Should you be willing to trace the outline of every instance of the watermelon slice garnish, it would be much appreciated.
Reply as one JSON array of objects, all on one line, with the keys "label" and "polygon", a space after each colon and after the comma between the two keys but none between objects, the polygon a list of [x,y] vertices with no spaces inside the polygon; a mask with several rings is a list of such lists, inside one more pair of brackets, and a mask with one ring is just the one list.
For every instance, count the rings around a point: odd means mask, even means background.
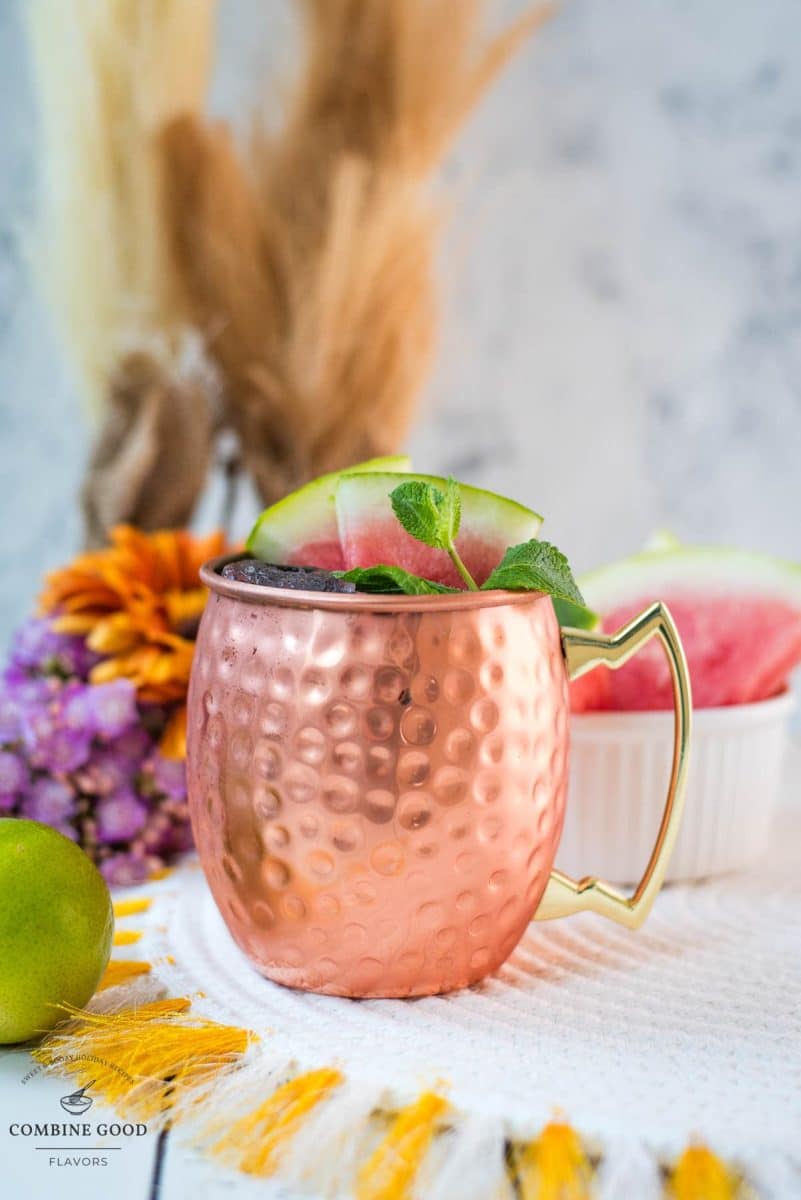
[{"label": "watermelon slice garnish", "polygon": [[[749,703],[774,696],[786,686],[789,674],[801,661],[801,567],[757,552],[667,545],[662,549],[644,553],[584,575],[579,581],[586,603],[601,615],[600,627],[607,632],[618,628],[654,600],[664,600],[676,622],[688,661],[695,707],[703,708]],[[668,709],[673,705],[669,670],[661,648],[652,642],[616,673],[599,667],[571,685],[571,703],[574,711]]]},{"label": "watermelon slice garnish", "polygon": [[312,566],[328,570],[340,570],[345,568],[339,540],[335,499],[338,483],[344,476],[366,472],[383,472],[391,479],[394,473],[407,472],[411,464],[408,456],[391,456],[369,460],[341,471],[323,475],[290,494],[264,511],[254,526],[247,541],[247,549],[253,556],[274,564]]},{"label": "watermelon slice garnish", "polygon": [[[444,491],[448,480],[430,475],[371,473],[343,474],[336,488],[336,510],[342,556],[347,569],[391,564],[433,582],[463,588],[464,584],[446,551],[430,547],[412,537],[404,530],[393,511],[390,494],[402,481],[418,480],[430,483]],[[456,546],[469,573],[480,586],[503,558],[508,547],[536,538],[542,519],[537,513],[511,500],[481,489],[461,484],[461,522]]]}]

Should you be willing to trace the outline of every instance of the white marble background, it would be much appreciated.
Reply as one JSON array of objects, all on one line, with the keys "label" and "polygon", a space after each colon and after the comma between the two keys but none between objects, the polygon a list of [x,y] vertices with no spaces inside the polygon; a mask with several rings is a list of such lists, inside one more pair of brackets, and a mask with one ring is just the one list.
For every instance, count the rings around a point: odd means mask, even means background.
[{"label": "white marble background", "polygon": [[[445,317],[440,358],[413,441],[417,463],[514,494],[547,514],[547,531],[582,569],[635,548],[654,526],[666,525],[688,539],[738,542],[801,560],[801,71],[797,68],[801,7],[792,0],[568,0],[506,76],[467,130],[444,174],[454,212],[444,253]],[[25,232],[36,197],[36,118],[15,0],[0,0],[0,484],[2,488],[0,630],[3,639],[30,605],[42,568],[69,556],[79,536],[75,494],[89,437],[68,369],[25,271]],[[291,66],[291,27],[285,0],[222,0],[220,64],[213,105],[226,114],[240,109],[259,73]]]}]

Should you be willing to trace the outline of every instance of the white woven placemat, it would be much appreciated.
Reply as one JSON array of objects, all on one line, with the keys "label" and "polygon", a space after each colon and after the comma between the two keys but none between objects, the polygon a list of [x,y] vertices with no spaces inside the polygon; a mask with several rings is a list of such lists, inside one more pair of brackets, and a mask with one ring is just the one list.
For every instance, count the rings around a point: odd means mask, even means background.
[{"label": "white woven placemat", "polygon": [[171,993],[204,992],[200,1007],[211,1016],[263,1032],[276,1052],[297,1058],[303,1067],[340,1063],[351,1078],[378,1085],[392,1084],[402,1095],[444,1080],[455,1103],[466,1110],[535,1128],[561,1110],[578,1129],[601,1140],[634,1139],[667,1154],[678,1153],[693,1135],[704,1139],[720,1153],[742,1159],[769,1153],[794,1156],[801,1124],[801,873],[798,869],[801,814],[784,813],[772,861],[752,871],[694,886],[673,886],[662,893],[646,926],[634,935],[590,915],[531,928],[503,970],[481,985],[453,995],[405,1001],[352,1001],[291,991],[266,981],[254,971],[230,938],[195,863],[186,864],[162,885],[144,950],[148,957],[173,956],[164,981]]}]

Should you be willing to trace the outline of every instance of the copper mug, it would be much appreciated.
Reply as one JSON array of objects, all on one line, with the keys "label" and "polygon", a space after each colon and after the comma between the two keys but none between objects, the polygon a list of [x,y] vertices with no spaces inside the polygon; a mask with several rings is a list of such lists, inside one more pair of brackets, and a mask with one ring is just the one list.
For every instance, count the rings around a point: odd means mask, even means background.
[{"label": "copper mug", "polygon": [[[260,587],[224,579],[219,558],[201,569],[210,594],[199,632],[189,692],[188,777],[191,818],[200,861],[220,912],[235,940],[259,971],[283,985],[350,997],[397,997],[445,992],[477,982],[505,962],[531,921],[591,910],[633,928],[644,920],[661,885],[682,812],[690,722],[690,687],[680,641],[667,609],[656,603],[613,636],[559,628],[550,598],[536,592],[468,592],[423,597],[308,593]],[[662,641],[672,673],[675,704],[674,756],[663,820],[642,880],[630,897],[590,876],[578,882],[552,869],[564,816],[569,750],[568,681],[602,662],[615,669],[654,635]]]}]

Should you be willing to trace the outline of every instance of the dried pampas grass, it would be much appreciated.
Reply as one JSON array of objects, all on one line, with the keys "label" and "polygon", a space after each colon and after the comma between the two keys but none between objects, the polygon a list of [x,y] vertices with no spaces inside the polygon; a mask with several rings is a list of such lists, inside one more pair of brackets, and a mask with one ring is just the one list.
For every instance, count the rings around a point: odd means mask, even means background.
[{"label": "dried pampas grass", "polygon": [[112,525],[132,521],[146,528],[186,522],[202,489],[218,432],[235,430],[241,460],[267,503],[320,472],[397,449],[406,435],[434,347],[437,312],[434,261],[441,214],[428,182],[453,136],[485,89],[546,13],[531,11],[495,36],[484,32],[485,0],[296,0],[302,23],[302,62],[282,126],[271,135],[258,120],[239,146],[227,126],[208,124],[202,113],[213,38],[214,0],[28,0],[28,16],[42,110],[46,200],[36,241],[42,279],[81,371],[86,392],[103,421],[83,490],[88,540],[97,543]]},{"label": "dried pampas grass", "polygon": [[148,350],[132,350],[121,357],[108,384],[107,412],[92,450],[82,496],[88,544],[101,545],[124,513],[127,522],[145,530],[185,526],[189,521],[206,480],[214,432],[214,415],[210,400],[218,393],[216,378],[205,359],[198,337],[187,334],[180,342],[181,354],[169,351],[154,338],[148,340]]},{"label": "dried pampas grass", "polygon": [[[154,143],[155,132],[178,112],[196,112],[204,101],[213,41],[214,0],[28,0],[26,10],[41,116],[43,205],[32,243],[36,269],[76,365],[85,396],[101,427],[83,490],[88,543],[99,544],[111,526],[124,522],[179,524],[187,518],[205,478],[212,444],[212,417],[208,384],[215,377],[198,350],[199,339],[187,333],[163,223],[160,167]],[[188,479],[194,495],[187,504]],[[171,470],[163,470],[171,453]]]},{"label": "dried pampas grass", "polygon": [[483,0],[302,0],[304,59],[284,126],[275,136],[256,129],[245,152],[238,151],[226,127],[205,125],[198,116],[181,116],[166,125],[160,139],[165,182],[165,219],[188,310],[206,337],[225,383],[227,419],[239,435],[242,458],[267,503],[314,475],[362,458],[395,450],[406,435],[434,347],[437,314],[434,262],[440,212],[427,184],[449,141],[489,83],[545,15],[542,9],[530,12],[495,38],[483,34]]},{"label": "dried pampas grass", "polygon": [[529,10],[498,35],[487,33],[488,15],[495,6],[485,0],[298,0],[306,49],[305,64],[285,128],[276,146],[276,171],[271,179],[272,191],[283,194],[284,207],[293,205],[292,182],[304,177],[320,183],[327,173],[318,166],[343,153],[356,153],[377,164],[390,162],[420,177],[436,166],[454,135],[499,72],[550,12],[546,5]]},{"label": "dried pampas grass", "polygon": [[192,210],[182,204],[179,190],[172,188],[175,256],[183,266],[188,298],[224,379],[228,420],[238,434],[243,460],[265,502],[273,501],[309,477],[363,458],[397,449],[406,433],[412,408],[430,358],[435,322],[432,270],[433,217],[411,180],[391,175],[374,178],[364,162],[354,156],[342,157],[333,181],[330,212],[317,255],[293,258],[285,229],[272,212],[260,209],[252,186],[237,166],[226,130],[205,130],[186,118],[165,130],[165,158],[177,175],[183,167],[195,198]]},{"label": "dried pampas grass", "polygon": [[175,285],[166,248],[160,201],[159,165],[152,144],[153,133],[178,112],[196,112],[203,103],[211,57],[214,0],[45,0],[28,0],[25,7],[40,105],[43,203],[33,249],[42,284],[63,327],[83,380],[83,390],[96,412],[102,412],[122,348],[156,335],[162,339],[183,323],[175,307]]}]

